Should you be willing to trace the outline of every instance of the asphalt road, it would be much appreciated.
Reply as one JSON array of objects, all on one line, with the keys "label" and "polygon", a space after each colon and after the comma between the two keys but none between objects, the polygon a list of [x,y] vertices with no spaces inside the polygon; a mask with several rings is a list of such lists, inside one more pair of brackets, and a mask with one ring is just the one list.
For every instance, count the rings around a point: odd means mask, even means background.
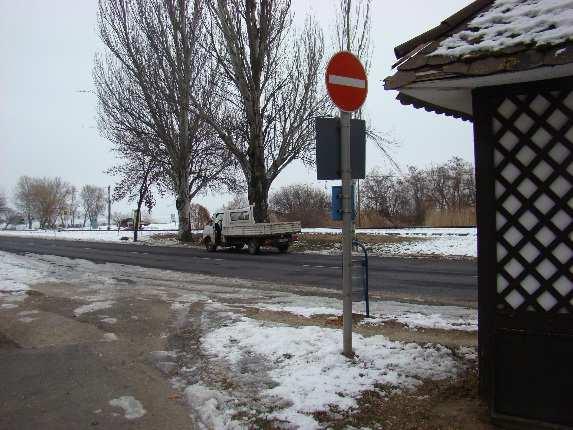
[{"label": "asphalt road", "polygon": [[[227,277],[274,282],[281,284],[300,284],[332,289],[341,285],[341,257],[294,253],[282,254],[269,250],[254,256],[242,251],[220,250],[213,254],[199,248],[165,247],[116,243],[58,240],[0,236],[0,250],[21,254],[29,253],[46,254],[90,260],[96,263],[115,263]],[[477,269],[475,261],[465,261],[441,259],[419,259],[370,256],[369,261],[369,290],[390,298],[405,299],[415,299],[446,304],[459,304],[475,306],[477,302]]]}]

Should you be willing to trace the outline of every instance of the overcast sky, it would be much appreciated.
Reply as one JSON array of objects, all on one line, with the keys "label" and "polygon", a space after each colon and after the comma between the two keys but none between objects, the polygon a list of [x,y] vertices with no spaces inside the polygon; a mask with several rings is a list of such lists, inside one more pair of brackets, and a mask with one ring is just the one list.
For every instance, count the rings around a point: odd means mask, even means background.
[{"label": "overcast sky", "polygon": [[[113,185],[113,179],[103,172],[115,163],[109,142],[99,136],[96,126],[96,98],[93,93],[92,72],[94,54],[103,49],[96,33],[96,0],[0,0],[0,189],[10,196],[19,176],[60,176],[65,180],[80,187],[84,184]],[[425,31],[468,4],[470,0],[405,0],[398,2],[383,0],[373,0],[372,33],[374,53],[369,79],[369,92],[365,107],[374,128],[392,133],[401,144],[393,150],[394,159],[402,166],[415,165],[422,167],[458,156],[473,162],[472,124],[400,105],[395,99],[395,92],[384,91],[382,80],[391,73],[391,66],[395,60],[393,47]],[[327,42],[331,39],[338,0],[293,0],[293,8],[298,18],[310,12],[322,26]],[[273,185],[273,190],[285,184],[305,182],[328,186],[324,181],[317,181],[315,172],[295,163],[282,173]],[[158,220],[165,220],[175,211],[174,200],[170,198],[160,202],[151,215]],[[367,170],[378,166],[386,170],[390,169],[380,152],[370,145],[367,150]],[[228,195],[211,195],[196,200],[214,211],[229,199]],[[113,210],[125,211],[131,204],[117,203]],[[326,56],[330,57],[335,51],[329,44]]]}]

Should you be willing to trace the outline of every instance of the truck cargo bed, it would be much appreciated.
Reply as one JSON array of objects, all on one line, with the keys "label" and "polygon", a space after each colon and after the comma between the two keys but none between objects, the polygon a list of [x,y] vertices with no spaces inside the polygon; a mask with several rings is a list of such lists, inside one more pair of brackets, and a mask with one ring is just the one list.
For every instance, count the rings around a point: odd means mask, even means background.
[{"label": "truck cargo bed", "polygon": [[276,223],[258,223],[250,225],[226,227],[223,227],[222,234],[229,237],[264,237],[279,236],[287,234],[301,233],[301,222],[278,222]]}]

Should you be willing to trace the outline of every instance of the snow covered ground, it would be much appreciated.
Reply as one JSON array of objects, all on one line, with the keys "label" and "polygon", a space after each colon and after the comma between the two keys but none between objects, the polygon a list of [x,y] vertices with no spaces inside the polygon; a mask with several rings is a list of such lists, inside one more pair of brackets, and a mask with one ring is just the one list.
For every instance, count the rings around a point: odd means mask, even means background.
[{"label": "snow covered ground", "polygon": [[[357,399],[366,390],[373,390],[380,384],[397,390],[413,388],[425,380],[437,380],[455,377],[461,369],[460,352],[438,345],[390,340],[383,335],[365,336],[354,334],[355,357],[349,360],[340,354],[341,330],[315,324],[291,325],[247,316],[249,309],[284,312],[304,318],[320,315],[340,315],[341,303],[337,298],[310,294],[298,295],[273,285],[113,264],[100,264],[54,256],[27,255],[21,256],[0,252],[0,312],[11,312],[26,298],[25,289],[41,288],[39,282],[48,281],[82,284],[88,291],[82,298],[85,304],[72,312],[78,318],[87,313],[96,319],[116,322],[121,316],[108,317],[125,295],[149,301],[151,297],[169,303],[176,327],[184,327],[190,319],[198,319],[201,336],[198,347],[201,352],[182,350],[149,352],[161,368],[177,369],[171,384],[182,391],[188,401],[198,428],[232,429],[245,427],[245,417],[261,417],[283,423],[286,428],[320,428],[311,413],[334,406],[346,410],[357,407]],[[372,300],[371,307],[374,318],[367,323],[382,326],[388,320],[400,321],[408,329],[426,328],[473,331],[477,328],[476,310],[452,306],[436,306]],[[139,415],[145,413],[133,400],[124,398],[113,404],[124,409],[126,416],[137,409]],[[463,356],[475,356],[475,349],[464,347]],[[202,308],[202,314],[190,310],[193,304]],[[356,303],[354,312],[362,312],[361,303]],[[122,336],[104,340],[122,342]],[[223,375],[225,383],[216,382],[218,375]]]},{"label": "snow covered ground", "polygon": [[[130,241],[133,237],[133,231],[112,229],[108,231],[106,226],[97,230],[85,229],[70,229],[48,230],[32,229],[34,230],[0,230],[0,236],[9,236],[30,237],[54,239],[75,240],[100,241],[115,242],[119,241],[122,237],[128,237]],[[148,240],[150,236],[160,233],[163,230],[171,230],[175,233],[177,226],[174,222],[167,224],[150,224],[138,233],[138,238],[143,241]]]},{"label": "snow covered ground", "polygon": [[[357,233],[383,236],[402,237],[412,239],[407,241],[370,246],[369,252],[375,255],[406,256],[425,255],[471,257],[477,257],[477,232],[475,228],[411,228],[407,229],[358,229]],[[128,237],[130,242],[133,235],[132,231],[122,231],[101,229],[96,231],[88,230],[67,230],[55,231],[34,230],[0,231],[0,235],[60,239],[117,242],[122,237]],[[175,230],[176,224],[151,224],[139,233],[141,243],[149,243],[151,236],[158,234],[160,230]],[[305,228],[302,233],[307,234],[324,233],[333,234],[340,234],[342,230],[334,228]],[[340,249],[335,248],[317,251],[306,251],[310,253],[333,254],[340,253]],[[168,244],[160,241],[161,244]]]},{"label": "snow covered ground", "polygon": [[[406,241],[390,242],[377,245],[368,244],[368,252],[374,255],[393,256],[415,256],[419,255],[428,256],[477,257],[477,228],[406,228],[404,229],[357,229],[355,233],[382,236],[386,236],[411,239]],[[341,234],[341,230],[332,228],[314,228],[312,229],[302,229],[305,234]],[[308,253],[331,254],[340,254],[340,248],[326,250],[308,251]]]},{"label": "snow covered ground", "polygon": [[377,382],[403,388],[413,388],[423,379],[443,379],[455,376],[458,368],[450,350],[439,346],[425,346],[390,341],[383,336],[364,337],[359,335],[354,336],[353,345],[357,355],[353,360],[340,355],[340,330],[312,326],[302,327],[293,327],[277,324],[270,324],[245,318],[233,324],[213,331],[203,339],[204,350],[211,355],[228,363],[235,371],[240,372],[246,361],[257,355],[261,362],[269,363],[268,375],[274,382],[273,386],[260,392],[261,397],[282,399],[285,406],[269,414],[267,418],[285,421],[305,429],[317,428],[317,422],[309,415],[316,411],[326,410],[333,405],[345,410],[356,406],[356,398],[364,391],[372,389]]}]

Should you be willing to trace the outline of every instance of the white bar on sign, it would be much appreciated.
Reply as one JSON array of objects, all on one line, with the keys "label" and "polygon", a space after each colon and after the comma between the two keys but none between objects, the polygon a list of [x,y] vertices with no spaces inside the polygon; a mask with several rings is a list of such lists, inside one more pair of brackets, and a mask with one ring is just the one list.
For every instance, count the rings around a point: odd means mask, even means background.
[{"label": "white bar on sign", "polygon": [[352,87],[359,88],[365,88],[366,84],[365,80],[357,79],[344,76],[330,74],[329,77],[329,83],[332,84]]}]

